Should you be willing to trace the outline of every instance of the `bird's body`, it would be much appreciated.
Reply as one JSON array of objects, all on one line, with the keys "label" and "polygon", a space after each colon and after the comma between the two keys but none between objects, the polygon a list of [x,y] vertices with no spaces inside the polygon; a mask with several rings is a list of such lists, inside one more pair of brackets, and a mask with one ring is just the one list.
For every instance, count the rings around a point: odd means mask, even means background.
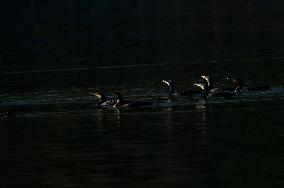
[{"label": "bird's body", "polygon": [[231,80],[233,83],[234,90],[237,92],[255,91],[264,91],[271,90],[271,86],[263,85],[244,86],[244,81],[242,79],[228,76],[227,79]]},{"label": "bird's body", "polygon": [[203,95],[202,95],[204,98],[219,97],[227,98],[236,95],[236,93],[235,92],[227,91],[223,91],[216,89],[209,90],[207,86],[205,85],[207,84],[194,84],[197,86],[201,88],[202,90],[203,88]]}]

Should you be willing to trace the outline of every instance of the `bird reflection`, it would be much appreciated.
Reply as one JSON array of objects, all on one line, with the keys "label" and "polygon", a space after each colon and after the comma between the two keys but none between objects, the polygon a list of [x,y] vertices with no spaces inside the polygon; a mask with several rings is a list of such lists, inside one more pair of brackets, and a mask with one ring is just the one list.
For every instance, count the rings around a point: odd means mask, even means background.
[{"label": "bird reflection", "polygon": [[173,119],[172,114],[174,110],[174,106],[169,106],[169,107],[165,109],[166,113],[165,117],[167,124],[169,128],[172,128],[173,123]]},{"label": "bird reflection", "polygon": [[199,109],[203,109],[209,113],[211,110],[211,104],[208,104],[207,100],[199,100],[196,105],[196,108]]},{"label": "bird reflection", "polygon": [[115,111],[117,123],[117,127],[118,126],[120,127],[124,125],[124,118],[122,110],[118,108],[116,108]]},{"label": "bird reflection", "polygon": [[96,109],[96,116],[98,121],[98,125],[97,125],[100,130],[102,130],[107,120],[106,114],[105,114],[103,109]]},{"label": "bird reflection", "polygon": [[96,112],[97,118],[98,116],[98,122],[99,120],[100,124],[102,124],[104,120],[104,114],[102,113],[102,109],[97,109]]},{"label": "bird reflection", "polygon": [[198,102],[196,106],[197,109],[200,114],[200,128],[199,128],[203,133],[207,133],[207,124],[208,120],[211,110],[211,104],[207,104],[209,103],[205,100],[202,100],[198,101]]}]

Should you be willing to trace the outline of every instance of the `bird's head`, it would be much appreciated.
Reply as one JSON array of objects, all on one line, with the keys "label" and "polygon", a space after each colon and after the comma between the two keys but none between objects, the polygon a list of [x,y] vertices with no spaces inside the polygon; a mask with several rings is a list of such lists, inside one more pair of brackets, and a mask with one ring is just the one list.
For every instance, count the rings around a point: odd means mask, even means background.
[{"label": "bird's head", "polygon": [[169,96],[171,96],[176,92],[175,89],[175,81],[171,79],[169,80],[162,80],[162,83],[164,83],[168,85],[169,91]]}]

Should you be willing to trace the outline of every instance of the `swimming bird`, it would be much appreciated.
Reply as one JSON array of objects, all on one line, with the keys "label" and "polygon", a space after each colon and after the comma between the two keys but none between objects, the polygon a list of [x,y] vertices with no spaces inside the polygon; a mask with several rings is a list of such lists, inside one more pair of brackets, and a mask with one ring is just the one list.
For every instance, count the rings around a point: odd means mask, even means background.
[{"label": "swimming bird", "polygon": [[152,106],[153,104],[153,102],[147,101],[137,100],[133,101],[125,100],[123,96],[120,91],[119,93],[118,91],[114,93],[116,95],[115,104],[112,106],[117,108],[126,107],[136,107],[134,108],[145,107]]},{"label": "swimming bird", "polygon": [[234,86],[230,87],[223,86],[213,87],[214,86],[213,84],[214,82],[212,81],[212,77],[207,75],[206,76],[202,76],[200,77],[206,80],[206,85],[208,86],[206,86],[209,91],[214,92],[216,93],[217,91],[220,92],[236,92],[240,89],[239,88],[243,86],[243,84],[242,80],[237,79],[233,79]]},{"label": "swimming bird", "polygon": [[203,97],[207,98],[214,97],[226,97],[224,98],[230,97],[236,95],[236,93],[231,91],[226,91],[222,89],[218,88],[213,88],[213,83],[212,78],[208,75],[204,75],[200,77],[206,80],[206,83],[204,84],[200,83],[202,84],[195,83],[194,85],[200,87],[203,91]]},{"label": "swimming bird", "polygon": [[228,76],[227,76],[226,80],[230,80],[232,81],[234,86],[233,87],[235,92],[253,91],[264,91],[271,90],[271,86],[263,85],[246,86],[244,86],[244,81],[242,79],[234,77]]},{"label": "swimming bird", "polygon": [[94,93],[91,92],[89,93],[95,95],[98,99],[98,101],[96,105],[96,107],[100,108],[99,107],[113,106],[116,102],[114,99],[112,99],[107,100],[107,98],[102,92],[98,92]]},{"label": "swimming bird", "polygon": [[212,93],[213,92],[230,91],[234,91],[234,88],[233,87],[229,87],[217,86],[219,87],[214,86],[214,83],[212,77],[208,75],[203,75],[199,77],[203,78],[206,82],[203,84],[199,84],[195,83],[194,85],[199,86],[197,87],[203,88],[203,91],[207,91]]},{"label": "swimming bird", "polygon": [[175,81],[171,79],[169,80],[162,80],[163,83],[167,84],[168,88],[168,96],[169,98],[173,98],[175,96],[190,96],[198,94],[202,94],[203,91],[199,89],[192,88],[187,90],[179,91],[176,90],[176,88]]}]

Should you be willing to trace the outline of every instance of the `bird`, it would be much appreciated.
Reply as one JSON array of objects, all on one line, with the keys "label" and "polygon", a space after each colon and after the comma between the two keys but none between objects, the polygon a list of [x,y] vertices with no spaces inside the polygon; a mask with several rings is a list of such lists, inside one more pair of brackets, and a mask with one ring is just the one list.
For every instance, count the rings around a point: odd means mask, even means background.
[{"label": "bird", "polygon": [[162,80],[162,83],[165,83],[168,87],[168,96],[169,98],[173,98],[175,96],[190,96],[198,94],[202,94],[203,91],[199,89],[193,88],[187,90],[179,91],[176,90],[176,85],[174,80],[170,79],[171,80]]},{"label": "bird", "polygon": [[201,88],[203,91],[202,95],[204,98],[219,97],[225,97],[225,98],[234,96],[237,93],[230,91],[225,91],[219,88],[213,88],[213,83],[212,78],[208,75],[203,75],[200,77],[206,80],[206,83],[202,84],[203,83],[195,83],[194,85]]},{"label": "bird", "polygon": [[264,91],[271,90],[271,86],[265,85],[258,85],[248,86],[244,86],[244,82],[243,79],[235,77],[233,77],[229,75],[226,78],[227,80],[231,80],[233,84],[233,88],[235,92],[239,92],[252,91]]},{"label": "bird", "polygon": [[111,99],[107,100],[107,97],[103,94],[105,93],[100,92],[96,92],[96,93],[91,92],[89,93],[95,95],[98,99],[97,104],[96,102],[96,107],[98,108],[103,107],[112,106],[117,102],[113,99]]}]

